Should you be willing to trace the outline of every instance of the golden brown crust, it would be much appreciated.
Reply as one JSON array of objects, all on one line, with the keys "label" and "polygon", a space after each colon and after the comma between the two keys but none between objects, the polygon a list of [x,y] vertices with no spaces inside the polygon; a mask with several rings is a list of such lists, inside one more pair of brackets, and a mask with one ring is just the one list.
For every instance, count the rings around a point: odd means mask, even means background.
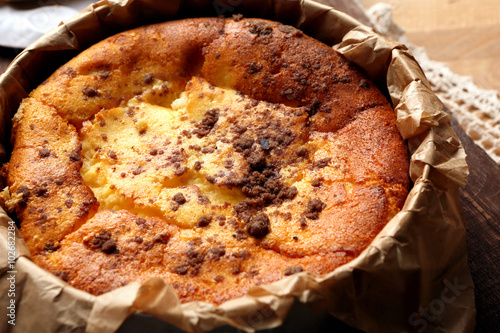
[{"label": "golden brown crust", "polygon": [[239,20],[207,18],[184,20],[143,27],[114,36],[90,48],[59,69],[24,101],[14,121],[14,151],[8,167],[9,207],[16,212],[22,222],[21,230],[36,263],[81,289],[97,295],[134,281],[142,282],[153,276],[161,276],[174,286],[182,302],[197,300],[218,303],[243,295],[253,285],[265,284],[304,270],[319,274],[327,273],[358,256],[402,205],[409,189],[407,149],[396,128],[394,112],[383,95],[354,65],[331,49],[289,26],[258,19]]},{"label": "golden brown crust", "polygon": [[46,249],[57,247],[60,240],[69,233],[77,229],[90,217],[97,211],[98,203],[92,192],[82,181],[79,171],[82,164],[80,153],[81,147],[76,130],[58,115],[55,109],[46,106],[31,98],[24,102],[16,117],[15,126],[13,130],[15,148],[12,154],[8,168],[8,182],[11,199],[7,206],[15,210],[18,217],[22,222],[22,234],[31,251],[37,253]]}]

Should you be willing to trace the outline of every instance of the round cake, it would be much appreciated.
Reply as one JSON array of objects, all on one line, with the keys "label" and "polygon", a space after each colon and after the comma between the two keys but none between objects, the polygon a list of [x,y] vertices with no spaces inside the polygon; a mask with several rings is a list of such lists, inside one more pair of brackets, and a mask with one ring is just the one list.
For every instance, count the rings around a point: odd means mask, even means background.
[{"label": "round cake", "polygon": [[92,46],[61,67],[24,100],[13,120],[13,153],[7,166],[7,187],[3,193],[6,205],[22,223],[20,231],[32,254],[33,261],[75,287],[96,295],[133,283],[160,276],[173,286],[181,302],[202,301],[217,304],[244,295],[252,286],[266,284],[303,271],[324,275],[358,256],[402,206],[409,188],[407,148],[395,125],[396,118],[389,102],[359,68],[330,48],[293,27],[260,19],[244,19],[237,17],[188,19],[146,26],[114,35]]}]

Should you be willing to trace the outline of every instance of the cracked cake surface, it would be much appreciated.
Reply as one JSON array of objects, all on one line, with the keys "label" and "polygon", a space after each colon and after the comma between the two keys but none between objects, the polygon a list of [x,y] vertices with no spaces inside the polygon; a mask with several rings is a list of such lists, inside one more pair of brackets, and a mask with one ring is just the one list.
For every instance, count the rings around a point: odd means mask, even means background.
[{"label": "cracked cake surface", "polygon": [[359,255],[392,217],[401,209],[409,188],[407,148],[396,127],[394,113],[387,99],[355,65],[328,47],[292,27],[260,19],[234,18],[186,19],[141,27],[112,36],[82,52],[55,72],[23,101],[15,117],[12,136],[14,147],[10,162],[5,166],[8,187],[3,192],[7,207],[21,220],[21,232],[31,252],[33,261],[77,288],[98,295],[133,282],[143,282],[152,277],[162,277],[173,286],[182,303],[197,300],[217,304],[244,295],[252,286],[269,283],[303,271],[324,275]]}]

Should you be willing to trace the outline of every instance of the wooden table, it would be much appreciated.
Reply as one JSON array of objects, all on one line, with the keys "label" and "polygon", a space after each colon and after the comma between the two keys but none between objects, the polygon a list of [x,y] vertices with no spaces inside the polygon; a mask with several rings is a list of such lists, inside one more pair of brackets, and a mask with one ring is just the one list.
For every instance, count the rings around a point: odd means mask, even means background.
[{"label": "wooden table", "polygon": [[[463,211],[467,229],[467,243],[470,267],[475,286],[475,291],[477,311],[477,325],[476,332],[492,332],[500,328],[500,311],[498,307],[500,303],[500,293],[499,286],[500,268],[497,261],[500,256],[500,169],[489,156],[468,137],[452,116],[452,125],[463,143],[467,156],[467,161],[470,167],[470,174],[467,185],[460,192],[460,197],[463,204]],[[321,0],[320,2],[333,6],[350,14],[365,23],[369,23],[362,9],[350,0]],[[19,50],[14,50],[6,48],[0,48],[0,72],[4,71],[8,64],[15,56]],[[449,112],[453,115],[453,109]]]},{"label": "wooden table", "polygon": [[471,76],[476,84],[482,88],[500,91],[500,70],[498,66],[500,59],[500,2],[496,0],[417,0],[358,0],[366,10],[378,2],[384,2],[393,5],[393,21],[403,28],[410,43],[424,47],[430,58],[447,64],[453,72],[462,75]]}]

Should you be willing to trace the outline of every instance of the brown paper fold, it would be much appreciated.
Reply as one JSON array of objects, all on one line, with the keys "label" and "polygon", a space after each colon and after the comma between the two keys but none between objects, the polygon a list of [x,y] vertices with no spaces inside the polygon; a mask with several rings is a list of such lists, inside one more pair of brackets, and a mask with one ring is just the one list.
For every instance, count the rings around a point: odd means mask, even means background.
[{"label": "brown paper fold", "polygon": [[[75,289],[32,263],[21,236],[17,232],[16,291],[16,326],[1,321],[1,332],[58,332],[65,331],[114,332],[134,312],[146,313],[185,331],[204,332],[227,324],[245,331],[273,328],[282,325],[289,312],[299,302],[319,313],[326,311],[350,325],[368,332],[402,331],[437,332],[471,332],[475,323],[475,313],[472,281],[467,263],[464,223],[457,189],[466,183],[468,171],[463,147],[451,128],[449,118],[417,63],[405,46],[385,38],[343,13],[310,1],[260,0],[201,0],[160,2],[149,0],[100,1],[90,6],[79,15],[52,30],[21,53],[0,78],[1,138],[7,148],[11,119],[22,99],[54,70],[80,51],[111,34],[144,24],[197,15],[214,16],[241,13],[245,16],[265,17],[296,26],[308,34],[330,45],[363,68],[374,81],[389,94],[397,116],[398,128],[408,143],[411,154],[410,175],[414,185],[401,212],[396,215],[358,258],[328,274],[319,276],[303,272],[269,285],[253,287],[245,297],[226,302],[218,306],[197,302],[180,304],[171,286],[158,277],[141,285],[133,284],[96,297]],[[9,301],[5,296],[9,288],[7,260],[1,258],[0,289],[2,293],[1,308],[5,309]],[[7,250],[7,229],[9,218],[3,213],[0,219],[0,249]]]}]

